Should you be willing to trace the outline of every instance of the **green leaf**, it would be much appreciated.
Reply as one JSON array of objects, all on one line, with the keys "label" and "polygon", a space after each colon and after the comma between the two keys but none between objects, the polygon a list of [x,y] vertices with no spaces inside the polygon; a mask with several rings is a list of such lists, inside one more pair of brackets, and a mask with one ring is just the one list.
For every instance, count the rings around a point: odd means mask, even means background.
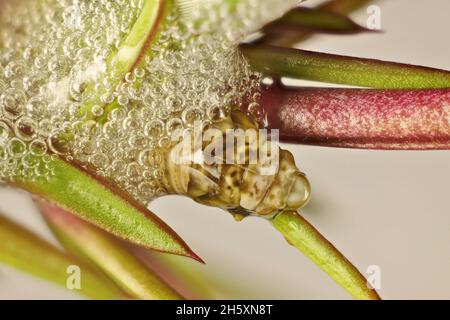
[{"label": "green leaf", "polygon": [[347,15],[366,6],[367,6],[371,3],[376,2],[373,0],[332,0],[318,6],[318,8],[335,12],[340,14]]},{"label": "green leaf", "polygon": [[[180,14],[181,18],[188,21],[191,20],[195,12],[212,4],[214,5],[218,3],[216,0],[175,0],[175,2],[177,9]],[[217,8],[219,10],[223,10],[224,6],[222,5],[226,5],[226,8],[231,12],[235,11],[237,6],[241,0],[222,0],[220,4]],[[206,20],[209,17],[205,17]]]},{"label": "green leaf", "polygon": [[139,63],[140,59],[154,40],[155,36],[157,33],[166,5],[172,1],[158,0],[145,0],[141,12],[130,31],[118,49],[118,51],[110,57],[109,64],[112,69],[123,78],[128,71],[132,70],[133,66]]},{"label": "green leaf", "polygon": [[[114,82],[110,84],[114,88],[123,81],[127,73],[133,71],[134,68],[138,66],[143,57],[149,54],[149,49],[159,38],[162,24],[172,8],[173,0],[144,0],[142,8],[130,31],[124,39],[117,50],[110,55],[106,62],[106,74],[114,73],[114,78],[109,80]],[[100,103],[100,98],[105,92],[96,88],[96,83],[90,83],[85,90],[89,93],[92,97],[85,105],[81,113],[87,112],[90,118],[95,118],[92,114],[91,110],[94,105]],[[113,109],[113,106],[103,106],[107,109]]]},{"label": "green leaf", "polygon": [[102,274],[80,260],[65,254],[33,233],[1,216],[0,217],[0,262],[46,280],[62,286],[67,287],[67,280],[69,276],[67,272],[69,266],[78,266],[81,270],[81,286],[80,290],[74,291],[94,299],[119,299],[125,297],[124,293],[112,282]]},{"label": "green leaf", "polygon": [[111,236],[94,226],[89,224],[57,207],[45,201],[39,200],[36,203],[56,236],[67,250],[83,258],[86,258],[93,263],[109,276],[115,283],[132,297],[139,299],[177,300],[182,298],[169,286],[135,257],[135,256],[128,252],[122,244]]},{"label": "green leaf", "polygon": [[316,32],[338,34],[352,34],[372,31],[359,25],[347,17],[336,13],[318,9],[302,7],[298,7],[288,12],[281,18],[267,25],[263,29],[265,33],[284,34],[288,33],[309,32]]},{"label": "green leaf", "polygon": [[24,189],[49,200],[69,212],[117,236],[134,243],[154,250],[186,256],[202,261],[171,228],[155,215],[124,193],[120,192],[107,182],[94,177],[79,167],[68,163],[56,157],[50,164],[54,175],[48,179],[44,177],[37,178],[33,181],[16,181],[15,184]]},{"label": "green leaf", "polygon": [[[323,12],[332,12],[341,15],[346,16],[355,11],[362,8],[372,2],[377,2],[373,0],[331,0],[324,3],[318,6],[314,7],[315,10],[319,10]],[[281,34],[267,35],[265,38],[265,42],[280,46],[289,47],[299,43],[306,40],[312,36],[313,34],[307,31],[302,31],[298,30],[295,34],[290,33],[286,34]]]},{"label": "green leaf", "polygon": [[283,235],[290,244],[302,252],[341,286],[349,292],[355,299],[368,300],[379,300],[380,298],[375,290],[369,288],[366,280],[352,263],[348,260],[309,223],[302,217],[295,212],[283,212],[275,217],[272,221],[273,224]]},{"label": "green leaf", "polygon": [[279,77],[289,77],[324,82],[385,89],[417,89],[446,88],[450,87],[450,72],[443,70],[384,61],[313,52],[298,49],[284,48],[261,44],[242,44],[240,48],[253,68],[260,72]]}]

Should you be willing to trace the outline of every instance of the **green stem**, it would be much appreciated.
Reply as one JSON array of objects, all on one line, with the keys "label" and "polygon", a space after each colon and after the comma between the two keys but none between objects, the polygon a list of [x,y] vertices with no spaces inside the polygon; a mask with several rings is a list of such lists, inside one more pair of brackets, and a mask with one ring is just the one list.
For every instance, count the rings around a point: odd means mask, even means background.
[{"label": "green stem", "polygon": [[81,220],[59,208],[39,199],[36,203],[55,235],[64,247],[69,251],[93,263],[112,279],[115,283],[132,297],[139,299],[160,300],[178,300],[183,298],[177,293],[165,282],[150,270],[133,255],[118,241],[111,236],[99,229]]},{"label": "green stem", "polygon": [[112,282],[100,272],[98,272],[80,260],[65,254],[33,233],[1,216],[0,217],[0,262],[33,275],[67,288],[67,282],[70,275],[68,273],[68,266],[78,266],[81,271],[80,277],[81,281],[79,290],[74,291],[93,299],[120,299],[125,297],[124,293]]},{"label": "green stem", "polygon": [[322,235],[309,223],[305,219],[295,212],[283,212],[275,217],[271,222],[283,235],[290,244],[302,252],[341,286],[349,292],[355,299],[364,300],[380,300],[379,296],[375,290],[369,288],[366,280],[353,264],[346,258]]}]

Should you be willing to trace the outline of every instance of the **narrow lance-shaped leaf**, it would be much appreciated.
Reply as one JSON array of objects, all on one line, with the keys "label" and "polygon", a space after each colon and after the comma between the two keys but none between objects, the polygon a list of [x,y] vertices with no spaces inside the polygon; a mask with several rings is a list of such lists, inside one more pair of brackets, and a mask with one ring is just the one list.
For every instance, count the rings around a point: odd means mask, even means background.
[{"label": "narrow lance-shaped leaf", "polygon": [[213,299],[214,295],[214,289],[209,281],[202,271],[202,268],[197,268],[197,266],[187,259],[181,259],[177,256],[160,253],[144,249],[144,248],[136,246],[130,244],[126,244],[128,249],[134,255],[140,259],[144,264],[153,270],[164,279],[183,297],[189,300],[207,299]]},{"label": "narrow lance-shaped leaf", "polygon": [[102,274],[80,260],[65,254],[50,244],[31,232],[0,215],[0,262],[46,280],[62,286],[67,287],[69,274],[67,273],[69,266],[76,266],[80,268],[81,272],[81,281],[79,290],[73,291],[94,299],[119,299],[125,297],[124,293],[111,281]]},{"label": "narrow lance-shaped leaf", "polygon": [[[56,157],[50,164],[54,175],[48,179],[40,176],[33,181],[18,181],[14,183],[22,188],[51,201],[60,207],[101,228],[117,236],[134,243],[151,249],[190,257],[202,261],[171,228],[155,215],[124,193],[115,188],[107,182],[93,176],[81,169]],[[42,161],[40,157],[37,161]]]},{"label": "narrow lance-shaped leaf", "polygon": [[[181,18],[186,21],[191,21],[195,17],[195,13],[200,10],[206,6],[208,9],[212,9],[217,11],[221,10],[227,10],[231,12],[235,11],[237,7],[241,0],[222,0],[219,6],[211,7],[213,8],[207,7],[213,4],[217,4],[217,1],[213,0],[175,0],[176,6]],[[213,14],[219,13],[218,12],[214,12]],[[207,17],[204,18],[207,19]]]},{"label": "narrow lance-shaped leaf", "polygon": [[357,10],[369,5],[371,3],[376,2],[373,0],[334,0],[323,3],[317,7],[323,10],[327,10],[342,14],[347,15]]},{"label": "narrow lance-shaped leaf", "polygon": [[444,88],[450,87],[450,72],[443,70],[384,61],[313,52],[298,49],[284,48],[261,44],[243,44],[239,47],[254,69],[265,74],[281,77],[289,77],[324,82],[385,89]]},{"label": "narrow lance-shaped leaf", "polygon": [[295,212],[282,212],[272,220],[273,224],[283,235],[290,244],[302,252],[341,286],[349,292],[355,299],[366,300],[380,300],[380,298],[375,290],[369,288],[366,280],[358,270],[326,239],[310,224],[302,217]]},{"label": "narrow lance-shaped leaf", "polygon": [[[130,34],[120,50],[111,60],[113,68],[120,70],[118,78],[122,80],[127,71],[132,71],[137,67],[139,67],[144,58],[148,58],[154,53],[151,49],[151,44],[156,43],[164,27],[164,21],[172,12],[176,11],[180,14],[180,18],[186,21],[192,20],[196,13],[203,5],[208,4],[208,1],[202,0],[151,0],[146,2],[146,6],[143,8],[140,16],[134,25]],[[97,122],[102,123],[106,122],[108,117],[112,110],[120,108],[120,104],[115,101],[103,107],[105,111],[103,115],[96,118]],[[239,3],[239,0],[224,0],[228,10],[233,13]],[[139,45],[129,53],[128,49],[130,41]],[[136,88],[140,87],[142,83],[138,81],[132,85]],[[92,102],[84,109],[88,111],[92,106]]]},{"label": "narrow lance-shaped leaf", "polygon": [[[331,0],[313,8],[317,11],[328,13],[332,12],[339,15],[346,16],[355,11],[362,8],[372,2],[375,2],[375,0]],[[315,34],[309,31],[305,31],[297,30],[297,32],[293,33],[275,34],[269,34],[264,37],[264,42],[280,46],[289,47],[299,43],[300,42],[306,40]]]},{"label": "narrow lance-shaped leaf", "polygon": [[[162,221],[127,195],[105,181],[101,181],[84,171],[59,159],[52,162],[54,177],[51,179],[39,178],[34,181],[15,181],[16,185],[50,200],[67,210],[96,225],[118,236],[140,245],[157,250],[191,257],[200,260],[189,248],[179,236],[174,232]],[[120,45],[118,51],[111,54],[108,65],[108,69],[113,69],[118,76],[116,80],[121,81],[126,71],[135,67],[139,62],[149,46],[156,38],[156,34],[159,29],[162,18],[167,15],[173,4],[173,0],[145,0],[141,11],[129,33]],[[90,111],[90,103],[96,102],[91,100],[83,107]],[[73,137],[69,135],[62,140],[69,140]],[[57,143],[63,145],[63,141]],[[43,159],[36,159],[37,162]]]},{"label": "narrow lance-shaped leaf", "polygon": [[450,89],[418,90],[387,90],[310,88],[298,89],[273,86],[262,90],[261,103],[264,111],[259,120],[270,128],[280,129],[280,137],[282,141],[324,146],[371,149],[416,149],[420,150],[429,149],[450,149]]},{"label": "narrow lance-shaped leaf", "polygon": [[176,292],[161,279],[138,260],[138,259],[125,249],[125,247],[110,235],[90,224],[81,220],[59,208],[45,201],[37,200],[36,203],[54,233],[65,248],[79,256],[87,259],[92,262],[103,271],[121,287],[126,292],[132,297],[139,299],[177,300],[181,298]]},{"label": "narrow lance-shaped leaf", "polygon": [[312,32],[338,34],[353,34],[363,32],[373,31],[359,25],[347,17],[336,13],[313,8],[299,7],[288,12],[281,18],[269,24],[262,29],[267,34],[283,34],[283,35],[291,33],[296,34],[299,32]]},{"label": "narrow lance-shaped leaf", "polygon": [[[105,74],[112,74],[113,78],[109,79],[111,87],[116,87],[119,83],[123,81],[128,72],[132,72],[135,67],[138,66],[143,57],[148,54],[148,48],[158,40],[165,16],[172,10],[173,0],[144,0],[141,9],[128,34],[124,37],[117,50],[112,52],[106,60],[106,69]],[[103,89],[99,89],[95,87],[99,80],[87,84],[84,94],[91,96],[84,106],[82,112],[87,112],[90,118],[95,118],[90,109],[97,104],[101,104],[101,95],[108,93]],[[104,108],[110,109],[113,107],[104,106]]]}]

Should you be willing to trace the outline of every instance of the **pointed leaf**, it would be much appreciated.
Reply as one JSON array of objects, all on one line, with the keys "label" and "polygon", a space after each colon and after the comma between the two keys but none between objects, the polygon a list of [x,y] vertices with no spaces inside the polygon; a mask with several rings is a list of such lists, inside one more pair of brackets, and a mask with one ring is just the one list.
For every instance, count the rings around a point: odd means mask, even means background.
[{"label": "pointed leaf", "polygon": [[214,295],[212,286],[203,272],[196,264],[186,259],[181,259],[178,256],[163,254],[132,245],[127,245],[127,248],[147,266],[153,270],[170,284],[182,296],[189,300],[196,300],[201,299],[206,300],[213,299]]},{"label": "pointed leaf", "polygon": [[376,2],[373,0],[331,0],[320,5],[317,7],[323,10],[327,10],[331,11],[345,15],[347,15],[357,10],[369,5],[371,3]]},{"label": "pointed leaf", "polygon": [[390,89],[425,88],[450,88],[450,72],[443,70],[370,59],[358,58],[287,48],[283,48],[261,44],[242,44],[240,48],[254,69],[263,73],[280,77],[290,77],[301,79],[366,87]]},{"label": "pointed leaf", "polygon": [[380,300],[380,298],[375,290],[369,288],[365,279],[355,266],[348,260],[325,238],[310,224],[302,217],[295,212],[282,212],[272,220],[273,224],[283,235],[290,244],[302,252],[341,286],[349,292],[355,299],[366,300]]},{"label": "pointed leaf", "polygon": [[78,266],[81,271],[81,285],[79,293],[94,299],[115,299],[124,298],[125,296],[119,288],[102,274],[84,263],[80,260],[70,256],[66,255],[53,246],[29,231],[1,216],[0,217],[0,262],[62,286],[67,287],[67,282],[69,275],[67,272],[69,266]]},{"label": "pointed leaf", "polygon": [[17,185],[56,204],[60,207],[101,228],[117,236],[139,245],[156,250],[190,257],[199,260],[200,259],[173,230],[155,215],[124,193],[120,192],[107,182],[95,177],[74,164],[70,164],[56,157],[50,164],[55,175],[51,178],[41,177],[37,178],[33,181],[16,181]]},{"label": "pointed leaf", "polygon": [[[315,10],[319,10],[322,12],[333,12],[340,15],[346,16],[353,12],[358,10],[372,2],[375,2],[375,0],[331,0],[324,3],[314,8]],[[288,47],[292,46],[306,40],[313,35],[311,32],[297,30],[295,34],[291,33],[283,34],[266,35],[264,39],[265,43],[269,43],[275,45],[281,46]]]},{"label": "pointed leaf", "polygon": [[[200,10],[206,8],[210,9],[211,4],[217,4],[217,1],[213,0],[175,0],[176,6],[181,18],[186,21],[192,21],[193,17],[199,18],[195,14]],[[241,0],[221,0],[220,6],[212,7],[212,9],[223,10],[228,10],[231,12],[235,11],[240,1]],[[209,17],[205,17],[206,20]]]},{"label": "pointed leaf", "polygon": [[281,18],[269,24],[262,29],[267,34],[282,34],[284,35],[288,33],[295,34],[299,32],[313,32],[337,34],[352,34],[373,31],[359,25],[347,17],[336,13],[318,9],[302,7],[298,7],[290,11]]},{"label": "pointed leaf", "polygon": [[166,0],[144,0],[141,11],[133,26],[116,53],[110,57],[110,67],[123,78],[125,74],[134,68],[140,61],[155,38],[165,11],[167,11],[167,4],[171,2]]},{"label": "pointed leaf", "polygon": [[[148,53],[148,49],[158,40],[161,29],[161,25],[165,18],[172,8],[172,0],[143,0],[142,8],[128,33],[120,44],[117,50],[112,52],[106,60],[106,69],[105,74],[114,74],[114,79],[109,79],[111,87],[115,87],[123,81],[127,73],[131,71],[138,66],[143,57]],[[101,104],[100,98],[105,92],[102,88],[100,91],[97,87],[98,81],[88,84],[85,90],[87,95],[93,96],[85,105],[80,113],[87,112],[90,118],[95,118],[91,111],[92,107],[97,104]]]},{"label": "pointed leaf", "polygon": [[176,300],[181,298],[177,293],[155,274],[143,264],[133,255],[125,249],[125,247],[110,235],[90,224],[81,220],[46,201],[41,200],[37,200],[36,203],[56,236],[66,249],[92,262],[109,276],[120,287],[132,297],[139,299]]},{"label": "pointed leaf", "polygon": [[307,88],[301,89],[274,87],[263,89],[260,103],[264,110],[259,119],[261,123],[265,122],[269,128],[280,129],[280,137],[282,141],[325,146],[354,148],[377,149],[402,149],[406,150],[415,149],[419,150],[430,149],[450,149],[450,89],[418,90],[383,90],[349,89]]}]

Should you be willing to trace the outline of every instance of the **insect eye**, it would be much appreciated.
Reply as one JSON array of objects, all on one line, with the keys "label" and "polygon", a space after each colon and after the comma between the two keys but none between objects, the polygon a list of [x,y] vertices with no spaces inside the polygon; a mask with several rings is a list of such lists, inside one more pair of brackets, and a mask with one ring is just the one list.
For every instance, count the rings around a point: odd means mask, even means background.
[{"label": "insect eye", "polygon": [[295,181],[289,194],[287,200],[287,205],[289,209],[298,209],[302,208],[307,205],[310,199],[311,195],[311,187],[309,181],[303,173],[296,173]]}]

